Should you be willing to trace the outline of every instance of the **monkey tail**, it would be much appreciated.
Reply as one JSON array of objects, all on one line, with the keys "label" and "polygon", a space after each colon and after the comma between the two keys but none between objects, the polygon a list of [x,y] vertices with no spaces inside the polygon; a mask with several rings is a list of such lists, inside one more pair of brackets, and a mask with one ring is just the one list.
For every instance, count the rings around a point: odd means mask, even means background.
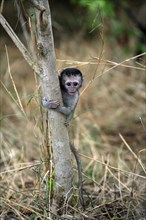
[{"label": "monkey tail", "polygon": [[72,143],[70,145],[71,150],[74,155],[77,165],[78,171],[78,184],[79,196],[80,202],[83,208],[84,209],[85,209],[85,205],[83,195],[83,186],[82,173],[82,169],[80,157],[77,150],[76,149]]}]

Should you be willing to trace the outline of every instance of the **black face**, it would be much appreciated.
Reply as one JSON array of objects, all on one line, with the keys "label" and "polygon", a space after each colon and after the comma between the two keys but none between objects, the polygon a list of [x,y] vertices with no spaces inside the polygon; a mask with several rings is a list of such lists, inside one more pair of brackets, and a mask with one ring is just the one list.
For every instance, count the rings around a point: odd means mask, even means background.
[{"label": "black face", "polygon": [[66,90],[70,95],[74,95],[79,89],[82,85],[83,79],[82,73],[78,69],[74,68],[68,68],[64,70],[63,70],[60,75],[60,84],[61,88]]}]

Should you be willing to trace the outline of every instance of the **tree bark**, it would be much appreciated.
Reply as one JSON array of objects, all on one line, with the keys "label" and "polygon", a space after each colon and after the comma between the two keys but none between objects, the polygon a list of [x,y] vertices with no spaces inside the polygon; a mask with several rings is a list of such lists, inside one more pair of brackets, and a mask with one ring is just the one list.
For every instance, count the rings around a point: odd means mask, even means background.
[{"label": "tree bark", "polygon": [[[56,58],[55,54],[53,37],[51,19],[51,15],[48,0],[33,0],[35,6],[35,10],[37,22],[37,28],[36,26],[37,34],[37,44],[38,58],[40,70],[40,79],[41,83],[42,93],[48,100],[55,99],[61,100],[61,94],[60,90],[57,70],[56,65]],[[59,209],[63,205],[66,198],[70,195],[72,187],[73,177],[73,168],[71,156],[71,152],[69,142],[69,137],[67,128],[64,125],[64,116],[50,109],[48,114],[49,132],[50,144],[53,151],[53,156],[55,172],[55,194],[54,192],[55,197],[55,201]]]},{"label": "tree bark", "polygon": [[[7,29],[7,25],[3,25],[3,20],[5,24],[2,14],[1,17],[1,23],[4,28],[14,42],[32,68],[36,69],[39,75],[41,84],[42,95],[46,97],[48,100],[52,99],[56,99],[62,101],[60,89],[59,85],[58,74],[56,66],[56,58],[54,48],[54,44],[52,30],[51,17],[49,5],[48,0],[33,0],[34,9],[35,9],[37,23],[36,27],[37,37],[36,35],[37,45],[38,68],[34,68],[30,54],[26,51],[24,45],[20,41],[12,29],[9,33]],[[70,195],[72,191],[73,177],[73,168],[71,156],[71,152],[70,148],[68,131],[64,124],[64,116],[52,110],[48,110],[48,115],[49,139],[49,143],[52,148],[53,154],[54,165],[55,173],[55,183],[54,200],[57,208],[61,208],[66,200]],[[18,45],[16,44],[21,43]]]}]

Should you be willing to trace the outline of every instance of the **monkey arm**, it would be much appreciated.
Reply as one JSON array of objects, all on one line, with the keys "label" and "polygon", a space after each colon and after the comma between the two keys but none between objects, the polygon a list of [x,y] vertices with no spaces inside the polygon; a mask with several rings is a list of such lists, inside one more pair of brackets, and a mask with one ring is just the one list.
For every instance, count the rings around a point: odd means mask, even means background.
[{"label": "monkey arm", "polygon": [[71,107],[67,107],[59,105],[56,109],[57,111],[67,116],[70,116],[72,112],[73,111]]},{"label": "monkey arm", "polygon": [[42,103],[43,107],[47,108],[48,109],[52,109],[65,115],[66,116],[65,125],[68,126],[70,121],[72,120],[70,119],[72,119],[75,107],[76,106],[72,105],[68,107],[64,106],[65,105],[60,105],[60,102],[57,100],[50,100],[48,101],[44,96],[42,99]]},{"label": "monkey arm", "polygon": [[47,108],[48,109],[53,109],[67,116],[70,116],[73,111],[73,107],[66,107],[62,105],[63,106],[61,106],[59,101],[57,100],[50,100],[48,101],[44,96],[42,99],[42,103],[43,107]]},{"label": "monkey arm", "polygon": [[56,109],[60,104],[61,103],[57,100],[49,100],[49,101],[45,98],[47,97],[43,97],[42,99],[42,103],[43,107],[47,108],[48,109]]},{"label": "monkey arm", "polygon": [[70,107],[60,106],[56,109],[56,110],[61,113],[65,115],[66,117],[64,125],[65,123],[65,126],[68,126],[73,116],[74,111],[75,110]]}]

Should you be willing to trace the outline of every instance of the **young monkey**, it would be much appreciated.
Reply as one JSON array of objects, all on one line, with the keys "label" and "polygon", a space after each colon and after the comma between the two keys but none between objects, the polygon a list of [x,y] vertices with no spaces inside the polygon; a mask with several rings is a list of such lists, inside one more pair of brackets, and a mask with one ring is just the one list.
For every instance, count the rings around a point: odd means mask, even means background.
[{"label": "young monkey", "polygon": [[[65,115],[66,116],[65,125],[68,126],[71,119],[72,119],[74,111],[76,107],[79,97],[79,90],[81,87],[83,82],[83,78],[82,74],[79,69],[73,68],[67,68],[62,71],[59,77],[60,82],[60,86],[62,95],[63,104],[62,106],[58,100],[50,100],[48,101],[45,97],[42,99],[42,103],[43,107],[50,109],[53,109]],[[70,144],[70,146],[71,150],[75,157],[77,163],[78,171],[78,181],[79,195],[81,204],[83,207],[84,209],[84,204],[82,188],[82,171],[80,158],[78,153],[76,149],[73,144]]]},{"label": "young monkey", "polygon": [[42,103],[43,107],[50,109],[53,109],[65,115],[66,116],[65,125],[68,126],[71,119],[72,119],[74,111],[76,107],[79,97],[79,90],[81,87],[83,82],[83,78],[82,74],[79,69],[73,68],[68,68],[64,70],[63,70],[60,75],[59,77],[61,90],[63,103],[63,107],[58,100],[50,100],[48,101],[45,97],[42,99]]}]

